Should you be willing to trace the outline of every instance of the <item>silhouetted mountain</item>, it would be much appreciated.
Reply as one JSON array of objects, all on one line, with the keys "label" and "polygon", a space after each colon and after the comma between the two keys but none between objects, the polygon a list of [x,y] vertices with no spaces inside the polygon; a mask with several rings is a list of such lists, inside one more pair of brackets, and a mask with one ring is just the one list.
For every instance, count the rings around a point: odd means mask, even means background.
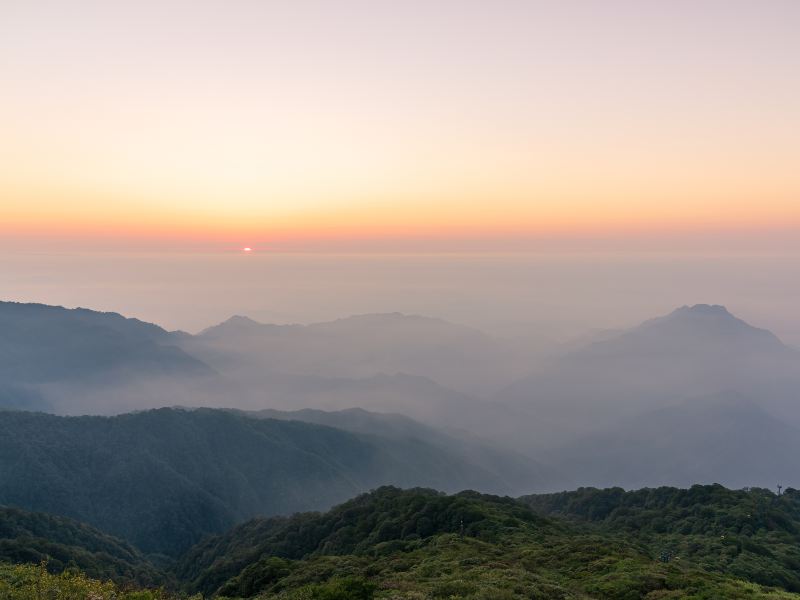
[{"label": "silhouetted mountain", "polygon": [[[775,423],[786,422],[785,438],[794,439],[800,416],[796,403],[800,386],[800,355],[768,331],[749,326],[720,306],[687,306],[623,332],[607,332],[588,344],[543,364],[492,400],[448,388],[439,382],[463,380],[463,389],[491,389],[503,375],[517,370],[517,354],[487,335],[439,320],[395,314],[365,315],[310,325],[263,325],[245,317],[235,317],[196,336],[170,332],[117,314],[0,302],[0,408],[49,410],[54,412],[106,414],[166,405],[215,406],[254,410],[311,408],[336,411],[359,407],[371,412],[403,414],[419,423],[355,412],[339,416],[310,412],[290,417],[319,422],[355,433],[359,441],[378,445],[383,460],[405,479],[353,479],[360,484],[391,483],[473,487],[506,494],[553,487],[552,473],[543,463],[574,477],[563,485],[587,483],[642,485],[650,482],[688,484],[699,480],[753,483],[753,466],[745,460],[742,478],[711,460],[691,461],[696,470],[662,462],[657,473],[639,473],[639,465],[626,463],[625,448],[641,459],[658,453],[635,433],[652,431],[653,441],[673,424],[662,410],[675,409],[675,419],[687,420],[684,446],[712,456],[725,435],[714,427],[734,416],[737,427],[751,419],[766,431],[780,432]],[[757,415],[729,406],[726,415],[687,415],[684,399],[714,395],[726,390],[752,398]],[[615,473],[591,461],[613,451],[620,455]],[[707,437],[691,427],[693,421],[708,420]],[[421,471],[424,453],[437,457]],[[670,456],[684,456],[663,439]],[[442,473],[455,475],[440,484]],[[768,457],[767,451],[750,455]]]},{"label": "silhouetted mountain", "polygon": [[58,412],[93,412],[106,413],[167,403],[167,390],[173,391],[190,387],[194,381],[210,378],[215,374],[209,367],[174,345],[187,334],[168,332],[157,326],[134,319],[128,319],[116,314],[33,304],[0,302],[0,378],[5,384],[0,394],[3,407],[36,409],[51,408]]},{"label": "silhouetted mountain", "polygon": [[[0,357],[6,358],[0,369],[7,382],[0,390],[0,408],[43,410],[69,414],[116,414],[131,410],[180,405],[259,409],[265,407],[292,409],[310,407],[333,411],[359,406],[370,410],[401,413],[439,428],[503,436],[507,425],[516,428],[520,426],[516,411],[445,387],[427,376],[406,374],[404,370],[431,373],[446,380],[468,382],[463,387],[494,387],[507,364],[510,351],[482,333],[436,319],[395,314],[365,315],[307,326],[262,325],[245,317],[234,317],[196,337],[111,313],[37,305],[5,303],[0,305]],[[214,366],[213,370],[193,356],[195,352]]]},{"label": "silhouetted mountain", "polygon": [[391,313],[360,315],[329,322],[306,325],[266,325],[238,315],[183,342],[183,348],[223,372],[244,380],[259,380],[271,375],[285,375],[319,377],[329,379],[362,379],[380,375],[406,374],[428,378],[445,387],[471,394],[493,391],[515,376],[523,372],[516,353],[499,341],[476,330],[432,318]]},{"label": "silhouetted mountain", "polygon": [[771,332],[753,327],[735,317],[722,306],[697,305],[681,308],[666,316],[648,321],[615,337],[596,342],[544,365],[531,375],[508,388],[499,397],[502,402],[525,409],[547,422],[549,427],[538,432],[544,435],[552,431],[551,443],[557,443],[559,437],[579,434],[624,417],[675,404],[688,397],[711,394],[729,390],[758,398],[761,405],[778,414],[790,414],[799,419],[794,403],[800,384],[800,355],[784,345]]},{"label": "silhouetted mountain", "polygon": [[0,507],[0,562],[46,564],[51,572],[60,572],[69,567],[77,567],[91,577],[105,580],[110,579],[120,583],[133,583],[144,586],[157,585],[163,582],[164,577],[141,553],[128,543],[104,533],[90,526],[68,518],[4,507]]},{"label": "silhouetted mountain", "polygon": [[163,409],[113,417],[58,417],[41,414],[6,412],[0,420],[0,503],[73,517],[125,538],[147,552],[175,554],[208,533],[219,532],[248,517],[325,508],[365,490],[384,484],[436,486],[445,490],[472,489],[507,490],[504,480],[487,468],[422,439],[412,443],[371,435],[363,435],[305,422],[253,418],[224,411]]}]

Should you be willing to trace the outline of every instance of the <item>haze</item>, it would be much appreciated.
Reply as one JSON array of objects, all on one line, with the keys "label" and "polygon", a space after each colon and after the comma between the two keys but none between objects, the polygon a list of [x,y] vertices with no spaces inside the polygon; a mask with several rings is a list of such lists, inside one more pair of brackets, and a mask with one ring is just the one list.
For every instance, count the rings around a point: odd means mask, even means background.
[{"label": "haze", "polygon": [[416,252],[420,243],[447,250],[449,245],[503,249],[509,237],[529,243],[544,238],[641,239],[665,235],[675,246],[688,232],[700,239],[733,231],[751,245],[795,238],[800,219],[798,156],[800,152],[799,5],[791,0],[674,2],[618,0],[610,2],[358,2],[157,1],[119,3],[34,1],[0,3],[0,76],[4,82],[0,115],[0,196],[4,205],[0,235],[16,247],[58,243],[86,248],[190,246],[209,251],[260,244],[285,250],[350,246],[381,248],[390,242]]},{"label": "haze", "polygon": [[707,598],[800,599],[800,0],[0,0],[0,597],[109,600],[344,599]]},{"label": "haze", "polygon": [[795,256],[674,256],[658,254],[627,255],[610,253],[536,254],[275,254],[267,253],[244,255],[238,251],[219,255],[187,254],[8,252],[0,256],[0,296],[11,299],[119,312],[174,329],[196,332],[238,313],[266,323],[307,323],[366,313],[399,312],[440,317],[504,336],[530,336],[563,342],[599,329],[626,327],[686,303],[728,301],[729,308],[748,320],[772,329],[788,342],[800,346],[800,325],[795,314],[800,298],[800,263]]}]

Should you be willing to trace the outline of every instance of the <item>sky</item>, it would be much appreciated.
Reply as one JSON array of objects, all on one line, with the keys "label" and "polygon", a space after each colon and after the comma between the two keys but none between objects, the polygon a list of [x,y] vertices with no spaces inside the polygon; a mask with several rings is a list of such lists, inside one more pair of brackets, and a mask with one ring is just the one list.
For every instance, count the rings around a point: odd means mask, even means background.
[{"label": "sky", "polygon": [[800,2],[793,0],[527,0],[323,1],[211,0],[0,0],[0,298],[111,310],[193,332],[238,313],[267,322],[309,322],[364,312],[402,311],[437,316],[498,332],[566,338],[599,328],[628,326],[686,303],[718,303],[800,346],[800,271]]},{"label": "sky", "polygon": [[0,253],[0,299],[43,303],[115,312],[195,334],[238,313],[265,323],[307,323],[331,320],[355,314],[394,312],[432,316],[478,328],[500,337],[529,339],[537,347],[552,349],[552,343],[587,338],[599,330],[627,328],[686,304],[725,304],[732,313],[756,326],[771,329],[787,343],[800,348],[800,320],[796,317],[800,299],[800,260],[792,256],[678,256],[669,254],[571,253],[427,253],[261,253],[245,256],[236,253],[104,252],[42,252]]},{"label": "sky", "polygon": [[192,0],[86,1],[0,0],[0,246],[5,252],[45,248],[49,250],[230,251],[246,246],[262,251],[461,251],[686,249],[715,253],[795,252],[800,231],[800,3],[790,0],[560,1],[308,1]]}]

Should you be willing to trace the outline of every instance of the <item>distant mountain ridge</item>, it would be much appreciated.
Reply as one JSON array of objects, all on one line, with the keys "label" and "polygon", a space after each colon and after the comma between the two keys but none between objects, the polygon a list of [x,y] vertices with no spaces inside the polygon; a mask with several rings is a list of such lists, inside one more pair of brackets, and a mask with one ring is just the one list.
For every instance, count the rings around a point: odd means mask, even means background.
[{"label": "distant mountain ridge", "polygon": [[[214,371],[207,365],[186,353],[175,344],[188,334],[169,332],[155,325],[109,313],[34,304],[0,302],[0,379],[7,388],[0,397],[11,396],[10,388],[17,389],[23,398],[28,394],[30,402],[15,402],[12,396],[3,405],[12,408],[50,408],[58,412],[71,412],[88,408],[86,397],[95,394],[107,394],[107,401],[119,395],[125,386],[139,386],[152,392],[154,382],[169,380],[170,385],[187,385],[196,380],[215,377]],[[111,404],[97,412],[113,412],[120,409]]]},{"label": "distant mountain ridge", "polygon": [[25,303],[9,301],[0,301],[0,316],[6,323],[11,319],[24,321],[28,324],[36,322],[55,327],[65,327],[69,324],[82,324],[88,327],[103,328],[114,331],[125,336],[128,341],[172,343],[191,335],[182,331],[169,331],[158,325],[132,317],[127,317],[115,312],[105,312],[81,307],[74,308],[36,303]]},{"label": "distant mountain ridge", "polygon": [[[711,344],[723,349],[730,344],[746,343],[752,348],[761,351],[785,352],[789,349],[771,332],[765,329],[757,328],[734,316],[723,305],[697,305],[680,307],[668,315],[648,320],[628,332],[623,333],[617,338],[598,343],[623,345],[627,342],[640,343],[647,336],[653,336],[653,341],[661,345],[664,351],[684,351],[690,343],[705,345]],[[586,351],[591,351],[592,345]]]},{"label": "distant mountain ridge", "polygon": [[[784,441],[764,440],[763,447],[786,455],[800,425],[800,352],[784,345],[774,334],[741,321],[720,304],[685,306],[626,330],[606,333],[546,360],[531,360],[494,337],[438,319],[394,313],[360,315],[312,325],[268,325],[239,315],[194,336],[105,312],[0,302],[0,408],[38,410],[70,414],[114,414],[162,406],[212,406],[254,411],[312,409],[329,412],[298,415],[363,437],[371,426],[381,429],[383,449],[401,463],[405,452],[414,464],[426,444],[461,470],[468,464],[493,491],[527,492],[529,482],[571,485],[614,483],[633,485],[694,483],[666,458],[685,455],[684,448],[694,448],[710,458],[690,461],[682,472],[707,482],[721,462],[710,459],[726,445],[723,422],[742,439],[755,439],[745,426],[749,419]],[[431,431],[400,426],[392,438],[387,417],[351,413],[339,419],[334,413],[358,407],[373,413],[396,413],[425,424]],[[728,392],[748,398],[752,406],[721,402],[705,413],[692,413],[688,399],[713,397]],[[724,471],[724,483],[760,481],[766,471],[743,455],[741,472]],[[628,458],[649,456],[658,469],[648,474]],[[619,452],[616,471],[592,458],[612,455]],[[663,436],[670,427],[680,427],[695,437]],[[706,421],[708,435],[704,440],[691,421]],[[782,472],[794,478],[791,466],[778,461]],[[632,455],[619,448],[618,440],[627,440]],[[567,479],[551,481],[548,473],[567,474]],[[637,434],[637,430],[653,432],[648,440]],[[424,443],[416,448],[411,441],[416,434]],[[511,383],[495,393],[500,382]],[[749,456],[767,457],[761,450]],[[597,479],[604,472],[610,481]]]},{"label": "distant mountain ridge", "polygon": [[[110,313],[0,302],[0,468],[0,503],[24,509],[0,508],[0,559],[36,562],[49,556],[56,571],[75,563],[95,575],[127,582],[178,576],[188,589],[239,595],[299,590],[321,571],[379,581],[387,593],[409,591],[433,597],[496,597],[495,590],[523,589],[533,597],[678,597],[683,593],[712,598],[789,597],[754,583],[799,591],[800,487],[800,354],[770,332],[747,324],[720,305],[688,305],[624,331],[608,332],[544,362],[525,364],[499,340],[441,320],[394,313],[358,316],[312,325],[267,325],[237,316],[194,337]],[[578,491],[512,500],[465,492],[450,498],[429,490],[399,491],[383,485],[516,494],[574,488]],[[522,368],[527,374],[496,394],[479,394]],[[20,411],[126,413],[111,417],[66,417]],[[625,491],[622,487],[687,486],[699,483],[749,488],[735,492],[715,485]],[[165,404],[203,406],[212,403],[226,409],[180,408],[127,411]],[[171,575],[154,571],[151,562],[178,565]],[[324,515],[308,513],[354,498]],[[93,524],[88,525],[27,510],[58,514]],[[486,581],[501,582],[490,594]],[[593,491],[587,485],[620,487]],[[447,387],[463,375],[462,386]]]},{"label": "distant mountain ridge", "polygon": [[[697,305],[679,308],[668,315],[647,321],[638,326],[571,352],[543,365],[528,376],[510,386],[498,396],[500,402],[526,410],[543,418],[562,436],[581,435],[599,426],[605,426],[620,418],[680,403],[687,398],[732,391],[758,399],[759,403],[773,413],[800,416],[792,406],[794,397],[800,387],[800,353],[786,346],[771,332],[753,327],[730,314],[724,307],[716,305]],[[549,441],[558,444],[558,435]]]},{"label": "distant mountain ridge", "polygon": [[302,325],[264,325],[244,316],[235,316],[184,341],[182,346],[186,351],[213,366],[238,378],[253,379],[271,374],[340,379],[363,379],[380,375],[409,375],[427,378],[447,388],[466,394],[479,394],[499,386],[510,377],[522,372],[519,359],[510,348],[483,332],[435,318],[397,313],[356,315],[332,321]]}]

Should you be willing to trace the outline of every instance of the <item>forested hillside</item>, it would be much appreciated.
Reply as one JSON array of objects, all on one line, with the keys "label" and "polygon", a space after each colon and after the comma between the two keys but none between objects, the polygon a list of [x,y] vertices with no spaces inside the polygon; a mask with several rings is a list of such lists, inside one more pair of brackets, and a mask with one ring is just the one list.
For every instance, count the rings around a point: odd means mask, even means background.
[{"label": "forested hillside", "polygon": [[601,534],[642,543],[653,554],[674,562],[697,564],[709,570],[725,573],[767,585],[777,585],[800,593],[800,492],[793,489],[786,490],[779,496],[766,489],[729,490],[719,485],[697,485],[687,489],[667,487],[626,492],[620,488],[601,489],[583,488],[576,491],[525,497],[521,500],[541,514],[563,517],[589,525],[591,530]]},{"label": "forested hillside", "polygon": [[18,600],[45,597],[108,600],[176,600],[180,598],[248,598],[294,600],[520,600],[533,598],[573,600],[761,599],[780,600],[800,599],[791,576],[800,569],[789,562],[797,544],[797,493],[791,490],[779,498],[764,490],[734,492],[717,486],[698,486],[689,490],[665,489],[628,493],[618,489],[588,490],[516,500],[467,492],[449,496],[432,490],[384,487],[361,495],[325,513],[308,513],[249,521],[221,535],[208,537],[183,555],[164,577],[168,587],[134,594],[78,575],[73,568],[57,575],[37,566],[0,566],[0,598]]},{"label": "forested hillside", "polygon": [[209,593],[247,567],[252,571],[252,566],[263,556],[297,560],[305,557],[335,555],[372,555],[377,545],[400,540],[418,540],[446,533],[497,539],[503,530],[502,523],[534,522],[550,529],[545,519],[538,517],[524,506],[512,500],[466,492],[451,496],[425,489],[403,491],[396,488],[382,488],[374,492],[360,496],[323,514],[299,514],[287,519],[257,519],[244,524],[221,536],[213,537],[195,547],[183,557],[176,569],[177,578],[191,582],[190,587]]},{"label": "forested hillside", "polygon": [[156,585],[164,582],[165,576],[130,544],[87,525],[67,518],[41,513],[34,513],[12,508],[0,507],[0,562],[19,563],[45,563],[49,572],[58,573],[68,568],[78,568],[90,577],[101,579],[109,579],[121,584]]},{"label": "forested hillside", "polygon": [[[426,598],[479,599],[566,598],[630,599],[637,598],[788,598],[794,596],[747,583],[748,577],[725,572],[711,572],[701,561],[668,559],[644,546],[633,536],[588,528],[559,519],[545,518],[519,501],[465,492],[450,497],[430,490],[383,488],[343,504],[325,514],[298,515],[288,519],[254,520],[224,535],[210,538],[190,551],[177,566],[176,575],[192,591],[238,597],[329,598],[314,591],[330,588],[333,598]],[[350,594],[334,595],[337,588],[353,587]]]},{"label": "forested hillside", "polygon": [[[393,446],[399,456],[413,456],[421,451],[431,456],[438,450],[460,457],[472,465],[476,474],[486,472],[495,475],[496,482],[487,487],[491,480],[487,477],[484,486],[471,486],[485,492],[508,495],[517,495],[531,491],[553,489],[560,475],[553,469],[528,457],[504,448],[500,445],[464,431],[441,430],[399,414],[374,413],[357,407],[345,410],[331,411],[308,409],[294,411],[264,410],[245,413],[258,418],[272,418],[284,420],[295,420],[329,426],[361,435],[380,438],[386,446]],[[445,489],[440,485],[434,487]]]},{"label": "forested hillside", "polygon": [[402,486],[435,486],[450,491],[468,488],[503,489],[504,481],[488,468],[425,440],[400,440],[374,435],[363,435],[305,422],[255,418],[220,410],[161,409],[112,417],[59,417],[36,413],[4,412],[0,421],[0,503],[73,517],[128,540],[145,552],[176,556],[209,533],[219,533],[248,518],[258,515],[290,514],[297,511],[325,509],[359,493],[389,483]]}]

